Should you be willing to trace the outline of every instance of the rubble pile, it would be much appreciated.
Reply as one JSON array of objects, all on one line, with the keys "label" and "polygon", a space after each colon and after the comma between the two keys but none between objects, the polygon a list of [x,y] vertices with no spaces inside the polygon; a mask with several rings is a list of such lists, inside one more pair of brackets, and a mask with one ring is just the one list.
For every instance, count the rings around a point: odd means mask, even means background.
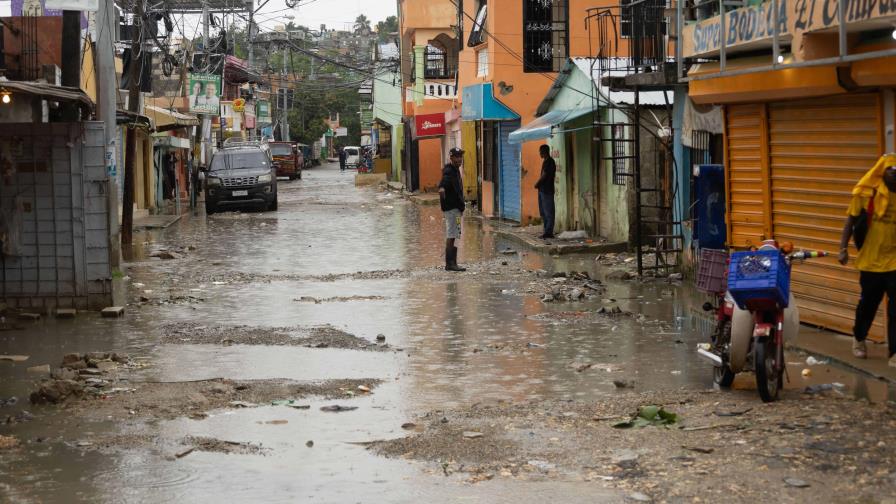
[{"label": "rubble pile", "polygon": [[550,284],[539,283],[534,284],[531,292],[540,294],[543,302],[577,302],[596,297],[604,292],[605,288],[600,280],[592,279],[587,272],[574,272],[558,272],[553,274]]},{"label": "rubble pile", "polygon": [[128,355],[124,354],[105,352],[91,352],[86,354],[72,353],[64,356],[60,367],[52,370],[49,378],[42,380],[37,389],[29,396],[32,404],[60,404],[71,398],[79,398],[89,394],[96,395],[103,395],[122,391],[108,388],[115,380],[109,374],[122,366],[131,367],[135,366]]}]

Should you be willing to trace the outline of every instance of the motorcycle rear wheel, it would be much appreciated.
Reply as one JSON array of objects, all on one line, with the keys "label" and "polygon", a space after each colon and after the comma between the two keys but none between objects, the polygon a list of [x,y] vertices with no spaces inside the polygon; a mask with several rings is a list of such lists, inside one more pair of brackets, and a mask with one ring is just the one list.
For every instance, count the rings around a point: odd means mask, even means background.
[{"label": "motorcycle rear wheel", "polygon": [[[715,384],[721,388],[730,388],[735,378],[735,374],[730,368],[728,364],[727,354],[724,359],[723,366],[719,367],[713,367],[713,379]],[[714,342],[717,348],[722,348],[730,345],[732,321],[727,319],[719,330]]]},{"label": "motorcycle rear wheel", "polygon": [[783,355],[775,341],[774,334],[773,334],[762,340],[755,341],[754,346],[754,361],[757,389],[760,396],[763,402],[772,402],[777,400],[781,388],[783,384],[783,362],[778,361],[783,359]]}]

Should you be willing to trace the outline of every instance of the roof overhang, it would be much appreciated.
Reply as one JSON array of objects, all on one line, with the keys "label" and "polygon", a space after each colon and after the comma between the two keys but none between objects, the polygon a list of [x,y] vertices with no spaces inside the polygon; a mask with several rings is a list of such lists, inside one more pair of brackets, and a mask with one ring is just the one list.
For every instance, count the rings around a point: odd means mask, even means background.
[{"label": "roof overhang", "polygon": [[164,109],[160,107],[149,105],[144,106],[144,113],[151,121],[156,131],[166,131],[199,125],[200,121],[196,116]]},{"label": "roof overhang", "polygon": [[74,103],[81,109],[82,115],[86,117],[92,115],[94,108],[94,102],[80,88],[61,86],[38,82],[0,80],[0,87],[4,88],[9,91],[38,97],[44,100],[62,103]]},{"label": "roof overhang", "polygon": [[463,87],[463,98],[461,116],[463,120],[512,120],[521,118],[518,114],[495,98],[493,92],[493,84],[489,82],[477,84]]},{"label": "roof overhang", "polygon": [[537,118],[520,128],[510,133],[509,138],[509,143],[514,144],[520,144],[529,141],[542,139],[551,137],[554,129],[564,123],[591,113],[594,110],[590,107],[567,110],[552,110]]}]

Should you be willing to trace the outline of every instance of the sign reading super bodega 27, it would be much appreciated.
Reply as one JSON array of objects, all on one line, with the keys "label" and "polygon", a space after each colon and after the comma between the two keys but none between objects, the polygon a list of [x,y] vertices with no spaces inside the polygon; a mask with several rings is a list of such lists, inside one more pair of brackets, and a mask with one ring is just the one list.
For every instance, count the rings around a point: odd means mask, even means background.
[{"label": "sign reading super bodega 27", "polygon": [[[770,46],[774,30],[774,15],[771,2],[767,1],[761,4],[732,10],[725,14],[724,34],[720,15],[683,27],[683,54],[688,58],[718,54],[724,41],[727,49],[744,50]],[[781,42],[794,42],[795,48],[804,33],[828,30],[839,27],[838,8],[839,0],[778,0],[778,36]],[[845,0],[844,16],[847,24],[872,20],[880,22],[896,23],[896,0]]]}]

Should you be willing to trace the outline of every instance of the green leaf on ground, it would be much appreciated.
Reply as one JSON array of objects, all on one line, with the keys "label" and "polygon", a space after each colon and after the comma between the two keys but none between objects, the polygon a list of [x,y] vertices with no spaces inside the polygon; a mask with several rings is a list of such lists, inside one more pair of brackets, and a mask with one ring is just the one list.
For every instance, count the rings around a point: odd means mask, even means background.
[{"label": "green leaf on ground", "polygon": [[612,427],[622,429],[633,428],[641,428],[649,426],[668,426],[678,422],[678,418],[677,414],[664,410],[661,406],[647,405],[639,408],[638,414],[634,416],[631,420],[620,422],[612,425]]}]

